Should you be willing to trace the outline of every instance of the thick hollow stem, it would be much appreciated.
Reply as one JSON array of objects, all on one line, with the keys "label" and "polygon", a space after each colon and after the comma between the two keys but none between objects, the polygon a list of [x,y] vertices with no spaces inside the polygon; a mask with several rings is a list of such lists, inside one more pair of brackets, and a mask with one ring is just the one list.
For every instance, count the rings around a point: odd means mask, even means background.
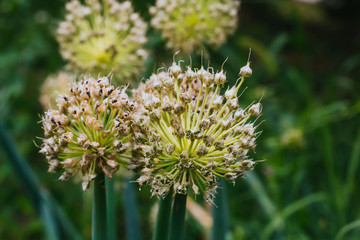
[{"label": "thick hollow stem", "polygon": [[108,236],[108,240],[116,240],[116,210],[114,184],[113,180],[112,180],[107,177],[105,178],[106,182],[106,190],[107,218],[107,227],[108,233],[107,231]]},{"label": "thick hollow stem", "polygon": [[181,194],[176,194],[175,197],[174,204],[172,212],[172,216],[170,226],[170,238],[168,239],[175,240],[182,240],[183,238],[186,208],[186,201],[187,195]]},{"label": "thick hollow stem", "polygon": [[139,219],[138,214],[138,210],[136,198],[136,192],[134,189],[134,184],[131,183],[131,178],[124,180],[125,188],[123,192],[123,200],[125,213],[126,227],[127,239],[130,240],[140,240],[141,238],[141,234]]},{"label": "thick hollow stem", "polygon": [[95,240],[106,240],[107,238],[107,233],[106,202],[106,194],[104,185],[105,183],[105,177],[103,173],[97,175],[94,182],[93,202],[92,217],[92,239]]},{"label": "thick hollow stem", "polygon": [[160,199],[159,202],[159,207],[155,226],[152,240],[168,240],[169,232],[170,219],[172,198],[170,192],[164,199]]},{"label": "thick hollow stem", "polygon": [[225,240],[227,235],[228,227],[227,222],[228,224],[228,208],[226,191],[226,187],[224,179],[221,178],[219,182],[220,182],[220,186],[217,191],[218,192],[214,202],[215,204],[212,208],[213,224],[211,240]]}]

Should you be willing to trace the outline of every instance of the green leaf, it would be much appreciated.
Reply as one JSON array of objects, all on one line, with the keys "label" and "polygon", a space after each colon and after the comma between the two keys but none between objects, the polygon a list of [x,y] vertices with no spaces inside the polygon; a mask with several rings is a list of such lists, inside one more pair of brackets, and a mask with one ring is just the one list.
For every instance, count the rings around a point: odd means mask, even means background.
[{"label": "green leaf", "polygon": [[296,212],[306,207],[307,206],[316,202],[323,201],[326,199],[326,195],[323,193],[315,193],[317,194],[312,194],[309,196],[303,198],[295,202],[294,202],[285,208],[283,210],[273,217],[269,224],[266,226],[263,234],[262,239],[269,239],[271,235],[274,231],[283,227],[283,223],[284,223],[286,219]]},{"label": "green leaf", "polygon": [[337,235],[336,236],[335,240],[341,240],[345,235],[347,233],[350,231],[360,227],[360,219],[355,221],[354,221],[348,224],[341,228]]}]

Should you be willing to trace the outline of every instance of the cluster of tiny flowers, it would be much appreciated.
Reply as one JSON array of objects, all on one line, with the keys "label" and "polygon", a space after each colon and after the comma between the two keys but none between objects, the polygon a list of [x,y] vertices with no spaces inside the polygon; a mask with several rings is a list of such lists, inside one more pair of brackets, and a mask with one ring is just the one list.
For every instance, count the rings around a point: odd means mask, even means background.
[{"label": "cluster of tiny flowers", "polygon": [[112,72],[116,79],[123,82],[140,73],[144,61],[148,53],[143,49],[143,45],[146,41],[146,36],[147,24],[140,18],[139,14],[134,13],[131,2],[127,1],[119,3],[115,0],[103,0],[100,4],[99,0],[86,0],[86,5],[82,5],[78,0],[73,0],[66,4],[67,15],[66,20],[60,23],[57,32],[57,38],[60,45],[60,50],[64,59],[69,61],[72,68],[81,72],[100,73],[106,74]]},{"label": "cluster of tiny flowers", "polygon": [[42,124],[44,131],[45,138],[43,138],[40,152],[45,155],[50,166],[48,171],[64,171],[59,180],[65,180],[81,171],[83,181],[82,183],[83,191],[87,189],[91,181],[95,178],[98,173],[103,173],[111,178],[113,173],[118,170],[120,165],[126,165],[132,157],[130,148],[132,136],[131,125],[132,113],[135,106],[129,99],[126,93],[126,88],[115,88],[111,86],[107,77],[95,79],[90,77],[85,77],[79,82],[72,85],[68,94],[64,94],[57,99],[57,108],[48,110],[42,118]]},{"label": "cluster of tiny flowers", "polygon": [[40,102],[44,109],[47,110],[51,108],[52,107],[56,106],[56,100],[60,94],[64,93],[68,90],[68,86],[74,82],[76,78],[75,75],[72,74],[68,72],[61,71],[56,74],[48,77],[47,77],[40,89]]},{"label": "cluster of tiny flowers", "polygon": [[206,201],[212,203],[216,192],[217,184],[217,178],[221,177],[232,183],[247,171],[252,170],[255,162],[247,157],[248,150],[254,150],[256,146],[255,141],[258,135],[251,117],[258,117],[263,109],[260,103],[255,103],[244,109],[239,108],[238,97],[239,89],[246,78],[251,76],[252,72],[249,63],[241,69],[239,81],[233,87],[227,90],[224,95],[219,93],[226,80],[226,73],[222,70],[215,73],[213,68],[192,70],[189,65],[185,71],[175,61],[168,70],[154,74],[134,92],[134,99],[138,104],[139,108],[134,115],[133,125],[134,131],[134,138],[138,145],[142,147],[143,158],[138,158],[131,163],[132,167],[140,169],[140,176],[136,181],[141,185],[147,184],[151,186],[153,195],[165,197],[173,187],[174,194],[186,194],[191,188],[195,194],[203,193]]},{"label": "cluster of tiny flowers", "polygon": [[156,0],[156,6],[149,8],[152,15],[151,25],[156,29],[162,31],[162,37],[168,40],[166,47],[177,50],[182,50],[186,52],[192,52],[201,48],[205,45],[209,45],[216,48],[226,41],[227,36],[235,30],[237,23],[237,13],[240,3],[236,0],[209,0],[205,1],[189,0],[181,0],[177,1],[167,0]]}]

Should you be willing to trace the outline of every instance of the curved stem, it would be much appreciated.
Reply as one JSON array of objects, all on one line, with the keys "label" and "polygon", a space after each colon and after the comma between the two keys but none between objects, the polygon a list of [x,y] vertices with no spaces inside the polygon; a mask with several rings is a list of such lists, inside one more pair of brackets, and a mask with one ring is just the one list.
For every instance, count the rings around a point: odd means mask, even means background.
[{"label": "curved stem", "polygon": [[172,212],[172,216],[170,226],[170,235],[169,239],[174,240],[182,240],[183,238],[186,208],[186,203],[187,195],[185,194],[176,194],[175,197],[174,204]]},{"label": "curved stem", "polygon": [[93,200],[92,219],[92,239],[95,240],[106,240],[107,238],[107,229],[106,206],[106,194],[104,185],[105,183],[105,177],[103,173],[99,173],[95,179],[94,184]]},{"label": "curved stem", "polygon": [[172,198],[171,193],[169,193],[164,199],[160,199],[159,202],[159,207],[155,226],[152,240],[168,240],[169,232],[170,218]]}]

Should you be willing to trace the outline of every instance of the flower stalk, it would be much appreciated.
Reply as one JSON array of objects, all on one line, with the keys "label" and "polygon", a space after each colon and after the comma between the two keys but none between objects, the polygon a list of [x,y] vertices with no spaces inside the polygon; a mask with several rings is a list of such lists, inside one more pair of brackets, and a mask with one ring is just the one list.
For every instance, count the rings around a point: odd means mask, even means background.
[{"label": "flower stalk", "polygon": [[219,187],[217,191],[217,196],[214,201],[214,205],[212,207],[213,225],[211,238],[212,240],[225,239],[228,231],[228,209],[227,196],[226,187],[224,179],[220,179],[219,182]]},{"label": "flower stalk", "polygon": [[107,177],[105,177],[106,185],[106,200],[107,220],[108,240],[116,240],[116,204],[115,197],[114,182],[110,179]]},{"label": "flower stalk", "polygon": [[172,212],[172,216],[170,226],[170,232],[169,239],[174,240],[182,240],[183,238],[185,220],[186,208],[186,203],[187,195],[185,194],[176,194],[175,196],[173,208]]},{"label": "flower stalk", "polygon": [[140,240],[141,238],[141,232],[139,220],[138,215],[138,210],[137,205],[136,196],[133,184],[131,183],[133,179],[129,178],[124,180],[125,188],[123,192],[123,198],[125,214],[126,227],[127,237],[128,240]]},{"label": "flower stalk", "polygon": [[93,199],[92,222],[92,240],[107,240],[107,219],[106,212],[107,214],[106,203],[106,193],[104,185],[105,183],[105,176],[102,172],[95,177],[94,184]]},{"label": "flower stalk", "polygon": [[159,207],[155,226],[152,240],[168,240],[169,233],[170,219],[171,209],[172,205],[172,198],[170,194],[168,194],[164,199],[160,199],[159,202]]}]

